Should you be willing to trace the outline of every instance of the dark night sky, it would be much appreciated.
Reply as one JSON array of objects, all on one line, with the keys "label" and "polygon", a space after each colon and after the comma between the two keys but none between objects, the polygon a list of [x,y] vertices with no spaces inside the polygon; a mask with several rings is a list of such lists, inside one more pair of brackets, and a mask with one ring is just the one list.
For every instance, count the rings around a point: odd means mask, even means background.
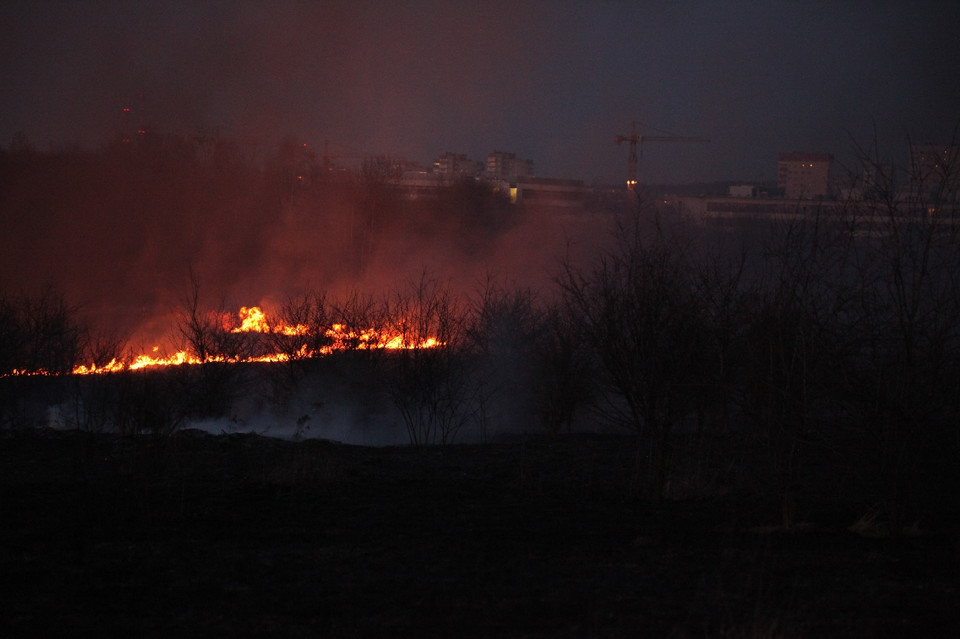
[{"label": "dark night sky", "polygon": [[614,1],[364,2],[192,1],[3,3],[0,16],[4,37],[0,46],[0,144],[7,145],[18,131],[39,147],[73,141],[94,146],[118,134],[121,108],[142,93],[146,122],[158,130],[188,134],[204,129],[272,142],[287,134],[319,146],[326,138],[339,150],[397,154],[426,163],[444,151],[464,152],[479,160],[492,150],[510,150],[535,161],[537,174],[612,183],[624,178],[627,150],[612,143],[636,119],[673,134],[711,137],[711,144],[647,144],[641,166],[643,182],[774,179],[779,150],[833,152],[842,161],[852,142],[869,143],[875,127],[894,160],[905,158],[906,135],[923,142],[948,142],[960,118],[960,5],[954,1],[815,0],[618,2]]}]

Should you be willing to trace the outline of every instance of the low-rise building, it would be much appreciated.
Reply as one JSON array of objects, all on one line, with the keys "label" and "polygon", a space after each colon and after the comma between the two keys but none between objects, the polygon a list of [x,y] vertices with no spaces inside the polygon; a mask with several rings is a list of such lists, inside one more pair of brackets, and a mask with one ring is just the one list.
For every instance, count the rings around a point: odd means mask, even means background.
[{"label": "low-rise building", "polygon": [[581,180],[530,177],[520,177],[515,184],[515,191],[511,189],[511,200],[554,207],[572,207],[580,205],[586,199],[589,189],[585,188]]}]

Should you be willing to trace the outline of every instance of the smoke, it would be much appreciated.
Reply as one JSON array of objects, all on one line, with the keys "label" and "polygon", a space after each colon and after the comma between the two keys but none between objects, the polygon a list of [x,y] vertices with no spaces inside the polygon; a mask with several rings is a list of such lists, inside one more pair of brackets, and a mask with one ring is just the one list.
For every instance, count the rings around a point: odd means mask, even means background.
[{"label": "smoke", "polygon": [[[242,306],[261,306],[273,316],[284,302],[304,294],[325,293],[330,301],[345,300],[352,294],[395,299],[425,274],[464,301],[475,299],[491,279],[510,289],[532,289],[540,299],[551,297],[562,260],[588,261],[609,237],[609,217],[588,207],[517,206],[488,185],[468,181],[415,198],[384,181],[342,171],[325,172],[323,160],[290,143],[281,143],[268,153],[251,159],[234,139],[209,140],[148,134],[129,143],[108,144],[96,151],[68,150],[45,153],[23,149],[0,154],[0,205],[9,217],[12,232],[0,235],[0,250],[6,256],[0,274],[0,291],[37,291],[51,285],[63,293],[95,335],[125,340],[128,353],[167,354],[186,346],[176,323],[198,282],[201,307],[235,313]],[[410,439],[391,397],[360,374],[344,379],[340,371],[295,384],[296,394],[275,402],[266,379],[231,401],[229,411],[220,418],[181,424],[213,432],[255,432],[285,438],[319,437],[366,445],[405,444]],[[455,441],[474,441],[499,435],[480,431],[472,423]],[[518,412],[490,401],[485,408],[492,415]],[[72,423],[68,413],[56,410],[47,421]],[[523,427],[537,428],[537,417],[528,408]],[[497,427],[512,428],[515,424],[501,418]],[[498,401],[514,401],[505,394]]]},{"label": "smoke", "polygon": [[320,374],[300,381],[293,397],[285,397],[281,405],[269,399],[269,377],[257,379],[256,387],[243,397],[236,398],[231,407],[229,415],[213,419],[187,421],[183,426],[215,434],[254,433],[265,436],[294,440],[317,438],[364,446],[385,446],[410,444],[401,419],[385,394],[351,376],[350,370],[341,370],[346,375]]},{"label": "smoke", "polygon": [[134,349],[159,345],[176,349],[176,316],[198,281],[201,306],[234,314],[242,306],[262,306],[270,313],[290,298],[319,291],[339,299],[355,293],[377,296],[392,295],[425,273],[467,298],[492,276],[508,284],[548,292],[562,258],[585,259],[608,234],[604,219],[581,210],[513,206],[487,186],[468,184],[413,200],[381,181],[367,182],[340,171],[332,177],[320,170],[321,158],[288,141],[259,159],[249,159],[243,146],[228,138],[213,141],[148,135],[131,143],[109,145],[95,152],[8,153],[3,156],[4,182],[0,202],[11,224],[0,239],[4,259],[0,290],[38,290],[51,285],[63,292],[97,331],[127,340]]}]

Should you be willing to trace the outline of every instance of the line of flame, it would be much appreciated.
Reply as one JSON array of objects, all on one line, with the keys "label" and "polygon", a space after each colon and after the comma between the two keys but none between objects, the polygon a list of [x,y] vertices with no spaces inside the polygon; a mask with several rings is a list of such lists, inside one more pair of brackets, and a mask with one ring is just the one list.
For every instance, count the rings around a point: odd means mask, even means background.
[{"label": "line of flame", "polygon": [[[331,343],[312,351],[304,342],[292,357],[299,359],[328,355],[338,351],[384,349],[388,350],[409,349],[427,349],[443,346],[437,338],[431,337],[415,342],[398,333],[387,335],[375,329],[354,330],[341,323],[333,323],[323,334]],[[290,361],[291,355],[287,353],[277,353],[241,358],[237,357],[213,356],[201,359],[183,349],[169,356],[137,355],[131,362],[115,358],[102,365],[93,363],[75,366],[70,373],[74,375],[96,375],[174,366],[195,365],[206,363],[265,363]],[[280,334],[291,337],[311,335],[313,331],[305,325],[270,324],[260,307],[242,307],[238,314],[239,326],[223,326],[224,330],[234,333],[251,332]],[[52,374],[43,370],[31,371],[15,369],[5,376],[44,376]]]}]

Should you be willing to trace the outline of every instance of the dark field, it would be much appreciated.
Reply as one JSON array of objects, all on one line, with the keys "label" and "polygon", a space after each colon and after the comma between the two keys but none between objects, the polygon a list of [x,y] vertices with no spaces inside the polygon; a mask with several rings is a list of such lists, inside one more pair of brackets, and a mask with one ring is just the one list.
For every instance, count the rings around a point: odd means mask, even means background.
[{"label": "dark field", "polygon": [[778,528],[778,499],[763,483],[761,455],[747,448],[721,459],[703,455],[674,476],[663,501],[644,499],[639,492],[644,459],[638,438],[627,435],[569,435],[520,438],[502,443],[424,448],[364,448],[313,440],[297,443],[249,435],[211,436],[188,430],[165,439],[39,431],[8,434],[0,441],[0,566],[4,590],[0,635],[428,637],[953,637],[960,626],[960,569],[957,527],[949,515],[921,522],[907,534],[892,535],[870,518],[871,504],[856,488],[838,490],[844,478],[805,487],[799,501],[799,525],[789,532]]}]

